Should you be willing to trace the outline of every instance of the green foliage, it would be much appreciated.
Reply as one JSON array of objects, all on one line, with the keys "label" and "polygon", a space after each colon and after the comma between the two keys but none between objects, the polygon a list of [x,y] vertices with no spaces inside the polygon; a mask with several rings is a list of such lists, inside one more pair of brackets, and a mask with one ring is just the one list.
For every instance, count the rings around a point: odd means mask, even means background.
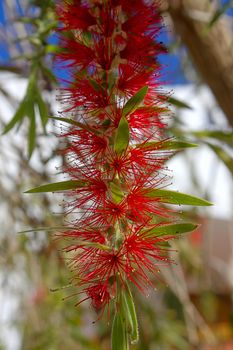
[{"label": "green foliage", "polygon": [[194,136],[199,139],[205,141],[209,139],[222,142],[232,147],[233,147],[233,131],[229,131],[211,130],[202,130],[198,131],[189,131],[188,134]]},{"label": "green foliage", "polygon": [[173,97],[169,97],[168,102],[173,105],[177,108],[182,109],[188,109],[192,110],[192,106],[191,108],[186,102],[179,100],[178,99]]},{"label": "green foliage", "polygon": [[203,206],[209,206],[213,205],[213,204],[203,199],[193,196],[174,191],[169,190],[155,189],[154,189],[149,191],[148,196],[154,198],[158,199],[160,202],[165,203],[180,205]]},{"label": "green foliage", "polygon": [[116,153],[120,154],[124,152],[127,148],[129,143],[129,135],[130,137],[129,129],[129,125],[127,119],[123,116],[122,116],[119,123],[116,134],[115,138],[114,149],[116,152]]},{"label": "green foliage", "polygon": [[110,185],[111,194],[112,198],[115,203],[120,203],[124,196],[124,194],[121,190],[117,183],[115,182],[111,182]]},{"label": "green foliage", "polygon": [[80,187],[84,187],[86,184],[85,182],[77,180],[67,180],[69,181],[65,181],[54,183],[43,185],[39,187],[31,189],[25,192],[26,193],[37,193],[50,192],[63,191],[80,188]]},{"label": "green foliage", "polygon": [[78,127],[84,130],[86,130],[95,134],[97,134],[97,133],[96,129],[91,128],[88,126],[84,124],[79,122],[72,119],[61,117],[48,116],[50,117],[48,118],[55,120],[66,123],[70,125],[73,125]]},{"label": "green foliage", "polygon": [[112,345],[111,350],[129,350],[129,346],[127,336],[127,334],[124,322],[122,316],[121,312],[116,312],[113,322],[112,329],[112,338],[111,336],[112,341]]},{"label": "green foliage", "polygon": [[123,108],[122,112],[122,116],[125,117],[130,114],[134,112],[140,105],[143,101],[147,93],[148,89],[148,87],[146,86],[144,86],[127,101]]},{"label": "green foliage", "polygon": [[216,10],[208,24],[207,28],[209,29],[214,26],[217,22],[226,12],[228,10],[233,6],[233,0],[226,0],[224,4],[220,8]]},{"label": "green foliage", "polygon": [[206,143],[214,152],[221,161],[225,164],[229,171],[233,174],[233,158],[230,152],[229,152],[222,147],[220,146],[209,143],[206,142]]},{"label": "green foliage", "polygon": [[28,26],[30,25],[30,33],[23,37],[17,37],[16,40],[17,44],[28,43],[32,49],[30,54],[21,54],[13,58],[11,62],[16,62],[23,60],[28,62],[29,70],[30,71],[27,89],[24,97],[11,120],[7,123],[3,131],[4,135],[17,125],[21,126],[23,119],[27,117],[29,119],[28,136],[28,155],[30,159],[36,145],[37,123],[35,118],[38,110],[44,132],[46,134],[46,125],[48,121],[48,107],[43,97],[40,85],[41,79],[49,80],[49,85],[57,82],[55,77],[47,63],[48,55],[56,50],[55,46],[53,47],[49,44],[48,39],[52,31],[56,28],[57,24],[53,10],[54,4],[53,4],[46,1],[41,4],[33,5],[39,7],[39,11],[37,12],[37,16],[33,17],[22,16],[15,19],[15,21]]},{"label": "green foliage", "polygon": [[187,233],[195,230],[198,226],[197,224],[189,223],[175,223],[177,224],[161,225],[156,226],[150,230],[146,231],[146,235],[152,237],[159,237],[167,235],[175,236],[178,235],[185,233]]},{"label": "green foliage", "polygon": [[178,140],[165,139],[165,140],[157,142],[148,142],[141,144],[137,144],[137,147],[143,148],[147,148],[150,150],[155,150],[157,151],[162,150],[160,151],[169,150],[175,150],[173,151],[179,150],[183,150],[183,149],[196,147],[199,145],[192,143],[186,141]]},{"label": "green foliage", "polygon": [[136,312],[132,294],[128,285],[127,284],[125,290],[122,291],[121,296],[121,303],[122,311],[126,325],[126,328],[130,338],[131,342],[131,344],[134,344],[138,342],[139,338],[138,325]]}]

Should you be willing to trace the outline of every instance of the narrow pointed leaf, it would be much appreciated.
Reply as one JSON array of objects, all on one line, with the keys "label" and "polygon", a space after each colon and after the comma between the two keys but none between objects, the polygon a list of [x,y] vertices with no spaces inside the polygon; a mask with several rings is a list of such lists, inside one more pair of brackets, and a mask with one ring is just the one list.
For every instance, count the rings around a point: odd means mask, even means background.
[{"label": "narrow pointed leaf", "polygon": [[147,232],[147,236],[154,237],[158,237],[162,236],[169,235],[173,236],[181,234],[188,232],[194,231],[198,226],[198,225],[191,223],[179,223],[177,224],[163,225],[157,226],[148,231]]},{"label": "narrow pointed leaf", "polygon": [[116,183],[112,182],[111,181],[110,186],[111,194],[114,202],[117,203],[121,202],[122,198],[123,200],[124,194]]},{"label": "narrow pointed leaf", "polygon": [[233,6],[233,0],[226,0],[224,4],[215,12],[210,21],[208,24],[208,28],[210,28],[219,20],[221,16],[225,14],[225,12]]},{"label": "narrow pointed leaf", "polygon": [[8,133],[14,126],[24,118],[25,114],[26,107],[26,103],[25,99],[24,99],[19,106],[15,114],[8,124],[5,127],[3,133],[4,134]]},{"label": "narrow pointed leaf", "polygon": [[124,117],[134,112],[139,106],[143,101],[146,95],[148,90],[148,86],[145,86],[142,88],[134,95],[128,100],[123,108],[122,112],[122,116]]},{"label": "narrow pointed leaf", "polygon": [[48,112],[46,104],[43,99],[39,91],[40,90],[37,90],[36,101],[38,105],[39,110],[42,124],[42,125],[45,130],[45,127],[48,121]]},{"label": "narrow pointed leaf", "polygon": [[94,89],[94,90],[98,91],[102,90],[103,92],[103,87],[99,84],[98,83],[96,80],[89,78],[89,82],[90,84]]},{"label": "narrow pointed leaf", "polygon": [[170,97],[168,100],[168,102],[175,106],[176,107],[182,109],[182,108],[184,109],[188,109],[192,110],[192,107],[191,107],[185,102],[177,99],[173,97]]},{"label": "narrow pointed leaf", "polygon": [[96,130],[91,128],[88,126],[84,124],[79,122],[72,119],[61,117],[59,117],[49,116],[50,119],[53,119],[58,121],[68,123],[66,124],[74,125],[82,129],[86,130],[95,134],[97,134]]},{"label": "narrow pointed leaf", "polygon": [[125,326],[124,322],[123,322],[121,313],[117,312],[114,318],[112,327],[111,342],[112,345],[111,350],[128,350],[128,341]]},{"label": "narrow pointed leaf", "polygon": [[29,118],[30,122],[29,130],[28,135],[28,152],[29,160],[35,148],[36,142],[36,122],[35,118],[34,105],[30,104],[28,104],[28,110],[27,114]]},{"label": "narrow pointed leaf", "polygon": [[172,140],[168,139],[170,140],[166,140],[157,142],[149,142],[141,144],[138,144],[137,147],[143,148],[147,148],[150,150],[156,150],[160,151],[167,150],[179,150],[187,148],[198,147],[198,145],[197,144],[184,141],[180,141]]},{"label": "narrow pointed leaf", "polygon": [[119,123],[116,134],[114,146],[114,151],[115,149],[116,153],[120,154],[126,150],[128,146],[129,142],[129,127],[127,119],[124,117],[122,117]]},{"label": "narrow pointed leaf", "polygon": [[69,180],[67,181],[59,182],[43,185],[42,186],[31,189],[23,193],[39,193],[50,192],[63,191],[83,187],[87,184],[85,182],[76,180]]},{"label": "narrow pointed leaf", "polygon": [[34,232],[45,231],[59,231],[74,230],[76,229],[75,226],[53,226],[49,227],[39,227],[32,229],[25,230],[17,232],[19,233],[17,234],[22,234]]},{"label": "narrow pointed leaf", "polygon": [[210,144],[211,143],[206,143],[215,153],[218,157],[219,159],[223,161],[223,162],[232,174],[233,174],[233,159],[232,155],[231,155],[225,150],[223,148],[216,145]]},{"label": "narrow pointed leaf", "polygon": [[215,139],[217,140],[225,143],[232,147],[233,147],[233,131],[226,131],[208,130],[202,130],[200,131],[195,131],[191,132],[191,134],[199,138],[204,139],[208,138]]},{"label": "narrow pointed leaf", "polygon": [[165,203],[180,205],[205,206],[209,206],[213,205],[213,204],[206,200],[197,197],[182,193],[174,191],[158,189],[153,189],[149,191],[148,196],[152,198],[158,198],[160,202]]},{"label": "narrow pointed leaf", "polygon": [[128,286],[128,288],[122,292],[123,304],[123,308],[127,325],[129,326],[129,330],[128,331],[130,335],[131,343],[133,344],[137,343],[139,338],[138,327],[137,317],[134,303],[132,295],[130,290]]}]

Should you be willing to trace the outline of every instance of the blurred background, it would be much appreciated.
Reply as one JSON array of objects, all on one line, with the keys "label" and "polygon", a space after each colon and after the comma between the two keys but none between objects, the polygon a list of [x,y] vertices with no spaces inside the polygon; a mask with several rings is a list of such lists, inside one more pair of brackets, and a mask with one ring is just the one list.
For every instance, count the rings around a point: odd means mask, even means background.
[{"label": "blurred background", "polygon": [[[136,293],[141,338],[139,343],[131,348],[137,350],[233,350],[233,180],[233,22],[233,1],[207,0],[161,0],[159,9],[165,18],[160,40],[168,46],[168,54],[159,56],[162,65],[161,78],[164,88],[170,95],[171,118],[168,133],[198,144],[198,148],[179,150],[168,163],[172,178],[171,188],[208,199],[214,203],[214,207],[202,208],[180,208],[184,216],[201,224],[198,230],[173,243],[172,256],[177,264],[162,270],[161,281],[154,281],[158,291],[152,291],[148,299]],[[97,318],[88,302],[75,307],[78,298],[65,298],[72,293],[72,288],[66,288],[70,280],[70,274],[61,251],[60,243],[46,230],[30,231],[34,228],[57,226],[63,224],[62,207],[63,196],[58,194],[40,194],[31,196],[23,193],[27,189],[63,179],[58,170],[64,161],[59,151],[59,140],[56,136],[60,131],[60,124],[49,121],[48,116],[57,116],[60,107],[56,100],[60,78],[66,77],[66,72],[54,63],[53,55],[57,48],[57,37],[54,31],[57,25],[54,10],[55,0],[0,0],[0,125],[5,134],[0,137],[0,312],[0,349],[7,350],[86,350],[109,350],[110,327],[106,318],[93,323]]]}]

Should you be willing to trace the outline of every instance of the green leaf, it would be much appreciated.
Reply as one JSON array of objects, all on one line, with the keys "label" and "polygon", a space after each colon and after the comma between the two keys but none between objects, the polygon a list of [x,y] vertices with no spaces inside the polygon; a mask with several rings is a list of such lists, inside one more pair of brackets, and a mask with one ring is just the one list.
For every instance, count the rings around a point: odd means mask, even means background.
[{"label": "green leaf", "polygon": [[120,154],[126,150],[128,146],[129,142],[129,138],[130,134],[129,131],[129,127],[127,119],[123,116],[120,121],[117,130],[114,145],[114,149],[116,152],[116,153]]},{"label": "green leaf", "polygon": [[50,192],[63,191],[83,187],[87,184],[85,182],[77,180],[69,180],[67,181],[66,181],[54,183],[43,185],[42,186],[31,189],[23,193],[39,193]]},{"label": "green leaf", "polygon": [[98,91],[102,90],[103,92],[103,88],[96,80],[89,78],[89,82],[90,84],[94,89],[94,90]]},{"label": "green leaf", "polygon": [[213,205],[213,204],[206,200],[193,196],[175,191],[158,189],[151,189],[147,195],[148,196],[154,198],[158,198],[160,202],[165,203],[180,205],[204,206],[209,206]]},{"label": "green leaf", "polygon": [[216,145],[211,144],[206,142],[207,145],[213,150],[220,160],[224,161],[223,162],[232,174],[233,174],[233,158],[227,151],[220,147]]},{"label": "green leaf", "polygon": [[228,0],[224,3],[225,4],[221,6],[221,8],[216,11],[212,17],[209,23],[208,24],[208,28],[211,28],[220,18],[227,10],[233,6],[233,0]]},{"label": "green leaf", "polygon": [[217,131],[213,130],[213,131],[206,130],[202,130],[200,131],[195,131],[191,132],[191,134],[197,137],[202,139],[209,138],[215,139],[217,140],[225,143],[232,147],[233,147],[233,131]]},{"label": "green leaf", "polygon": [[160,225],[155,227],[148,231],[145,232],[147,232],[147,236],[153,236],[158,237],[168,235],[177,235],[188,232],[194,231],[198,226],[198,225],[191,223],[180,223],[180,224]]},{"label": "green leaf", "polygon": [[8,133],[14,126],[24,118],[26,107],[26,101],[24,98],[23,100],[20,104],[15,114],[11,120],[5,127],[3,133],[4,134]]},{"label": "green leaf", "polygon": [[35,96],[35,91],[37,79],[37,72],[38,68],[36,64],[35,66],[32,67],[32,70],[29,79],[26,94],[25,98],[27,101],[31,101],[34,100]]},{"label": "green leaf", "polygon": [[165,140],[157,142],[149,142],[141,144],[137,144],[137,147],[143,148],[147,148],[150,150],[159,150],[157,151],[164,150],[179,150],[187,148],[198,147],[198,145],[193,143],[186,142],[186,141],[173,140],[167,139],[169,140]]},{"label": "green leaf", "polygon": [[35,148],[36,142],[36,123],[35,116],[34,105],[28,102],[27,110],[27,114],[29,118],[29,123],[30,123],[28,135],[28,152],[29,160]]},{"label": "green leaf", "polygon": [[60,231],[73,230],[73,231],[77,228],[74,226],[51,226],[47,227],[39,227],[32,229],[20,231],[17,233],[22,234],[34,232],[45,231]]},{"label": "green leaf", "polygon": [[178,108],[183,109],[181,108],[185,109],[189,109],[192,110],[192,107],[191,107],[185,102],[172,97],[171,96],[168,100],[168,104],[169,103],[173,105]]},{"label": "green leaf", "polygon": [[148,86],[144,86],[134,95],[128,100],[123,108],[122,112],[122,116],[125,117],[130,114],[134,112],[143,101],[146,95],[148,90]]},{"label": "green leaf", "polygon": [[71,125],[74,125],[82,129],[86,130],[95,134],[97,134],[97,131],[94,129],[93,129],[86,125],[72,119],[60,117],[49,116],[50,119],[58,120],[58,121],[67,123]]},{"label": "green leaf", "polygon": [[92,43],[92,33],[89,31],[87,31],[83,32],[85,31],[82,32],[83,38],[83,42],[85,46],[90,47]]},{"label": "green leaf", "polygon": [[133,344],[137,343],[139,338],[138,327],[137,317],[134,303],[133,298],[128,285],[127,289],[123,290],[122,293],[123,309],[126,322],[129,327],[129,332],[132,345]]},{"label": "green leaf", "polygon": [[124,196],[124,194],[121,190],[119,186],[115,183],[114,182],[110,182],[110,186],[111,194],[112,197],[114,202],[117,203],[121,202]]},{"label": "green leaf", "polygon": [[48,121],[48,113],[46,104],[42,98],[42,97],[38,89],[37,88],[36,101],[38,105],[39,110],[42,124],[42,125],[45,130],[45,127]]},{"label": "green leaf", "polygon": [[123,320],[122,321],[122,316],[120,312],[117,312],[114,318],[112,327],[111,342],[112,345],[111,350],[129,350],[128,343],[128,341],[125,326]]}]

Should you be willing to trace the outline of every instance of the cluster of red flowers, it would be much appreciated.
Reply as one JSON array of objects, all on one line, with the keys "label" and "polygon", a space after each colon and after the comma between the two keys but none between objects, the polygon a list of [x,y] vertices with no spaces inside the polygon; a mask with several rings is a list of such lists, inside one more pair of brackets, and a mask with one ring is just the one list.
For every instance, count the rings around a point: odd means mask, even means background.
[{"label": "cluster of red flowers", "polygon": [[166,251],[166,241],[171,238],[153,234],[153,228],[162,225],[163,218],[169,218],[169,210],[154,196],[150,195],[152,189],[161,188],[166,177],[164,164],[170,154],[160,150],[162,144],[165,114],[164,98],[159,91],[159,83],[160,67],[156,56],[164,51],[163,44],[155,40],[162,25],[157,6],[153,0],[74,0],[65,2],[58,7],[62,50],[57,58],[70,69],[70,82],[62,89],[61,101],[64,106],[62,116],[73,120],[67,131],[61,136],[68,140],[65,150],[67,161],[64,172],[77,183],[77,188],[70,191],[67,211],[74,217],[73,228],[60,235],[70,242],[65,249],[69,254],[71,264],[80,287],[96,309],[102,309],[116,293],[116,283],[124,287],[126,281],[130,281],[143,291],[150,285],[151,276],[157,273],[160,265],[168,261]]}]

